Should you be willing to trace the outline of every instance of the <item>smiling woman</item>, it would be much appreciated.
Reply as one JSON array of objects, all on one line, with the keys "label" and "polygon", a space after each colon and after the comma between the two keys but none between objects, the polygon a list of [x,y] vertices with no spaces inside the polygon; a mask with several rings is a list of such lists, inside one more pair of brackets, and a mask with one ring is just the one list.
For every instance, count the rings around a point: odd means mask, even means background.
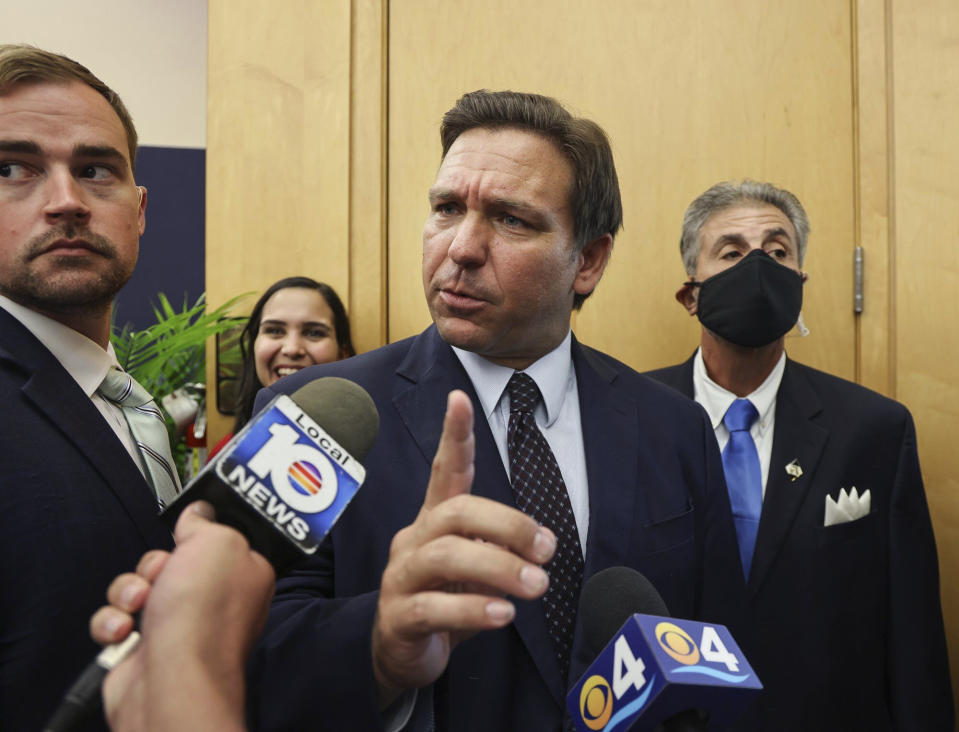
[{"label": "smiling woman", "polygon": [[233,431],[211,450],[210,458],[249,421],[257,391],[283,377],[312,365],[330,362],[353,356],[356,352],[352,343],[348,316],[338,295],[330,286],[307,277],[290,277],[278,281],[269,287],[256,303],[240,337],[240,344],[243,364],[237,391],[237,414]]}]

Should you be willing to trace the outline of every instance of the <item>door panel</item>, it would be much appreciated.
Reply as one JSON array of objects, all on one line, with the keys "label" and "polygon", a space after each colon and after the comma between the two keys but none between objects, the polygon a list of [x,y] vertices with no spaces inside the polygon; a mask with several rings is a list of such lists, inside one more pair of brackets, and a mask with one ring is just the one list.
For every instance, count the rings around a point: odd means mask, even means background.
[{"label": "door panel", "polygon": [[390,3],[388,141],[389,337],[392,341],[419,331],[429,323],[420,278],[421,231],[428,210],[426,193],[441,159],[438,128],[442,115],[462,93],[480,88],[534,91],[557,97],[575,113],[597,120],[611,137],[623,195],[625,227],[616,240],[612,260],[602,282],[573,324],[578,337],[642,370],[684,360],[698,343],[699,326],[672,297],[685,278],[678,250],[681,219],[687,204],[716,181],[748,177],[771,181],[796,193],[808,209],[813,231],[806,267],[811,273],[803,314],[813,335],[787,341],[789,355],[842,376],[854,379],[854,330],[852,310],[853,156],[850,7],[836,2],[637,2],[617,0],[602,3],[490,0],[482,4],[425,1]]}]

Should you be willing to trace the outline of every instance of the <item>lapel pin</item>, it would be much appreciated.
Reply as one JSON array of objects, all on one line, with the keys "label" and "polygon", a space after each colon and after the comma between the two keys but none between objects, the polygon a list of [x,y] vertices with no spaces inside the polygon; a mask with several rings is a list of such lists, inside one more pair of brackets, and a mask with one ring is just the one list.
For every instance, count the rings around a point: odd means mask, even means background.
[{"label": "lapel pin", "polygon": [[803,473],[801,466],[799,464],[798,459],[795,459],[785,466],[786,473],[790,476],[790,481],[795,482]]}]

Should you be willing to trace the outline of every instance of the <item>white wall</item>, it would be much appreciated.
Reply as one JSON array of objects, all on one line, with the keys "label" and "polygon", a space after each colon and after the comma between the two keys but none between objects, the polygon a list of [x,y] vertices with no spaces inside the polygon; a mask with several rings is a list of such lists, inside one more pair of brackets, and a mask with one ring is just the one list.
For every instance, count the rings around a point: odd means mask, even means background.
[{"label": "white wall", "polygon": [[204,0],[0,0],[0,43],[27,43],[67,55],[86,66],[119,94],[132,114],[142,145],[170,147],[206,148],[207,4]]}]

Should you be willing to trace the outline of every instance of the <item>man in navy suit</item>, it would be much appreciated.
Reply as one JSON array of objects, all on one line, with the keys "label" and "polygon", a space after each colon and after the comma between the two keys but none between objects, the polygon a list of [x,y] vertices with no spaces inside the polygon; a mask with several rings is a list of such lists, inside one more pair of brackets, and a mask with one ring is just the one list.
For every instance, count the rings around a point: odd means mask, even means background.
[{"label": "man in navy suit", "polygon": [[[909,412],[901,405],[857,385],[788,360],[783,338],[798,320],[806,274],[801,271],[810,227],[797,197],[768,183],[718,183],[693,201],[684,217],[680,251],[689,278],[675,298],[702,323],[701,346],[686,363],[649,373],[705,406],[721,449],[747,584],[748,611],[735,625],[739,642],[765,687],[742,730],[952,731],[953,708],[941,610],[936,549],[918,461],[915,430]],[[725,417],[748,399],[751,424],[731,422]],[[755,482],[734,456],[744,443],[751,456]]]},{"label": "man in navy suit", "polygon": [[[156,498],[138,466],[135,447],[120,410],[95,392],[116,358],[108,347],[111,299],[132,273],[145,220],[146,192],[134,184],[132,167],[137,137],[129,115],[117,95],[79,64],[67,58],[26,46],[0,46],[0,411],[0,728],[6,731],[37,730],[48,720],[67,687],[99,650],[88,636],[88,617],[103,601],[105,589],[114,575],[133,568],[146,549],[171,546],[171,535],[158,520]],[[91,721],[92,728],[104,728],[103,719]]]},{"label": "man in navy suit", "polygon": [[[610,565],[629,565],[648,575],[675,616],[723,620],[745,589],[736,569],[733,532],[718,454],[706,417],[697,406],[613,359],[578,343],[570,331],[570,316],[599,284],[621,221],[621,201],[611,151],[603,130],[588,120],[574,118],[553,99],[531,94],[480,91],[463,96],[443,119],[443,160],[429,195],[430,208],[423,234],[423,285],[434,324],[420,335],[342,362],[306,370],[281,381],[272,391],[291,392],[314,378],[337,374],[366,387],[378,407],[382,427],[366,461],[367,480],[314,559],[280,583],[266,633],[253,659],[250,688],[254,726],[261,729],[379,729],[496,730],[561,730],[567,690],[593,658],[575,613],[582,580]],[[526,380],[526,373],[544,399],[534,408],[535,428],[545,441],[556,467],[532,469],[534,479],[550,474],[548,499],[565,518],[538,518],[523,493],[512,423],[523,397],[509,385]]]}]

